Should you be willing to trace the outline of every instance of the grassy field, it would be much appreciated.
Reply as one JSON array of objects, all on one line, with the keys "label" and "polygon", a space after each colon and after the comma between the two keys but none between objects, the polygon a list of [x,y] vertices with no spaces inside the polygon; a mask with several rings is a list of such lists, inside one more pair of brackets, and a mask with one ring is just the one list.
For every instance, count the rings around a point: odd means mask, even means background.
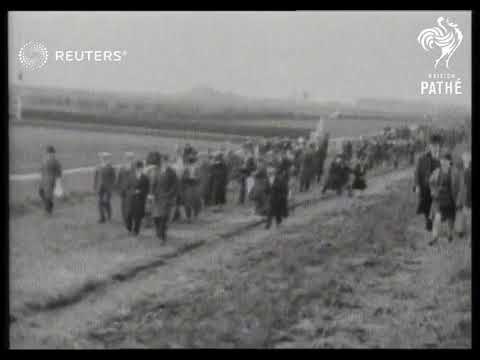
[{"label": "grassy field", "polygon": [[57,156],[65,169],[95,165],[98,161],[97,153],[103,151],[112,152],[112,162],[117,163],[122,161],[124,151],[133,151],[143,158],[150,151],[157,150],[163,153],[173,153],[176,144],[182,145],[189,142],[201,151],[213,146],[213,142],[189,139],[178,139],[145,135],[123,133],[77,130],[47,127],[23,126],[11,126],[10,131],[10,174],[17,174],[33,172],[37,171],[43,155],[45,146],[49,144],[54,145],[57,151]]},{"label": "grassy field", "polygon": [[[315,116],[294,118],[293,114],[289,117],[256,117],[244,118],[236,116],[228,117],[204,117],[200,118],[188,117],[169,118],[161,120],[146,114],[140,114],[128,116],[101,115],[59,112],[35,111],[24,111],[24,118],[38,118],[69,123],[95,123],[113,127],[118,126],[135,126],[167,130],[207,132],[221,134],[231,134],[249,136],[305,136],[315,127],[318,120]],[[371,128],[380,129],[386,126],[394,125],[395,121],[372,119],[351,120],[347,119],[338,119],[331,122],[331,132],[338,136],[353,136],[358,133],[364,133]]]},{"label": "grassy field", "polygon": [[[19,174],[37,171],[45,144],[51,144],[56,147],[59,159],[65,168],[73,168],[92,165],[97,162],[97,151],[107,151],[112,153],[114,162],[120,161],[124,151],[135,151],[141,156],[146,155],[148,151],[155,150],[168,153],[172,153],[176,144],[180,145],[190,142],[200,150],[205,150],[209,147],[218,146],[218,141],[226,140],[229,136],[217,136],[211,140],[205,140],[195,139],[194,127],[187,127],[183,130],[192,132],[186,134],[184,138],[174,138],[162,136],[150,136],[146,134],[128,134],[124,128],[118,129],[113,126],[105,131],[105,125],[97,124],[97,129],[104,128],[96,132],[94,125],[90,130],[67,128],[62,128],[56,123],[46,127],[41,127],[24,125],[20,126],[14,125],[10,127],[10,174]],[[298,135],[296,131],[301,130],[304,137],[317,126],[317,120],[288,120],[282,119],[276,120],[260,119],[257,121],[237,122],[237,127],[257,129],[258,133],[253,130],[253,135],[259,135],[264,134],[263,129],[281,130],[283,135]],[[379,130],[392,123],[384,121],[352,120],[325,121],[325,129],[330,132],[332,137],[347,136],[356,136]],[[201,121],[208,128],[219,127],[218,120]]]}]

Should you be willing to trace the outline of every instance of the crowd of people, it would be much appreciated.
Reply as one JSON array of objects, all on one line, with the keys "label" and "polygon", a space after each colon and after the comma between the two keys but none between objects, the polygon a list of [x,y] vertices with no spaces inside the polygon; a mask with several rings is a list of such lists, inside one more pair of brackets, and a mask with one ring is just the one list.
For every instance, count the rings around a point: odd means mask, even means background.
[{"label": "crowd of people", "polygon": [[[451,231],[459,209],[467,215],[471,206],[471,175],[469,155],[464,154],[464,161],[452,166],[451,149],[458,143],[465,141],[467,131],[437,131],[431,136],[431,129],[420,128],[413,131],[407,127],[385,128],[378,134],[356,138],[330,140],[329,133],[317,134],[309,139],[274,138],[248,139],[236,148],[224,144],[217,150],[210,149],[205,153],[198,152],[190,143],[176,149],[173,157],[157,152],[150,152],[144,160],[138,159],[132,151],[125,154],[125,163],[117,169],[111,163],[111,153],[99,153],[100,163],[96,168],[94,175],[94,190],[98,201],[99,223],[110,221],[112,217],[111,198],[116,193],[120,197],[122,220],[128,232],[133,235],[139,235],[142,224],[153,226],[159,240],[166,242],[168,225],[182,219],[190,222],[195,221],[203,209],[211,207],[218,211],[227,203],[229,188],[234,190],[235,201],[238,205],[253,204],[253,213],[266,219],[266,228],[270,228],[274,220],[278,227],[289,214],[289,208],[296,194],[309,192],[313,187],[321,186],[322,195],[330,190],[341,196],[344,191],[350,196],[367,188],[367,173],[374,168],[397,168],[401,162],[413,167],[417,159],[415,175],[415,190],[420,195],[417,213],[425,215],[427,230],[433,231],[433,244],[438,237],[440,225],[446,221]],[[55,157],[55,149],[50,145],[47,149],[47,158],[42,166],[42,178],[39,191],[47,213],[52,214],[55,180],[61,177],[61,165]],[[335,153],[326,172],[327,157],[331,152]],[[440,152],[441,143],[447,151]]]}]

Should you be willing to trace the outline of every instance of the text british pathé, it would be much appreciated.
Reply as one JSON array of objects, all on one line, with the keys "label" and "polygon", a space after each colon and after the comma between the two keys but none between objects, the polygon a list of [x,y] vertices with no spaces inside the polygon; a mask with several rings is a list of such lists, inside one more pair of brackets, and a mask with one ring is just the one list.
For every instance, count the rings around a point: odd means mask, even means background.
[{"label": "text british path\u00e9", "polygon": [[454,74],[443,74],[439,73],[439,74],[433,73],[435,74],[428,74],[428,80],[420,81],[420,91],[421,95],[462,95],[462,83],[461,78],[457,78]]}]

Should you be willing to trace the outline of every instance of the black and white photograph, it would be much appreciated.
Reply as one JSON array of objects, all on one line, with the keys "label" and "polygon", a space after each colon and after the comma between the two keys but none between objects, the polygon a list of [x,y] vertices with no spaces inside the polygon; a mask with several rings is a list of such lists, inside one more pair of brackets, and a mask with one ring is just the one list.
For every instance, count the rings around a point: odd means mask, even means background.
[{"label": "black and white photograph", "polygon": [[472,349],[472,10],[220,11],[8,11],[7,15],[8,133],[8,260],[8,348],[13,349],[386,349]]}]

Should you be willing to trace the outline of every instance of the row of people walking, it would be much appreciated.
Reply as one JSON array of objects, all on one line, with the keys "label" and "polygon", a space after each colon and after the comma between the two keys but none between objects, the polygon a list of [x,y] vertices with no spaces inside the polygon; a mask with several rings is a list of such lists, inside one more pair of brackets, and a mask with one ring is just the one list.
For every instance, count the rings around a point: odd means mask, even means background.
[{"label": "row of people walking", "polygon": [[[308,193],[313,186],[322,182],[330,142],[328,134],[310,140],[282,138],[247,140],[236,150],[224,147],[217,151],[210,149],[205,153],[200,153],[189,144],[182,148],[178,147],[172,160],[165,154],[150,152],[145,160],[138,160],[133,152],[125,153],[125,163],[117,171],[111,162],[111,153],[99,153],[100,163],[95,169],[93,187],[97,200],[100,224],[112,219],[111,199],[115,192],[120,196],[122,221],[130,234],[139,235],[143,223],[154,225],[156,236],[165,243],[169,224],[183,217],[188,221],[195,220],[203,208],[212,207],[219,210],[227,203],[228,187],[235,183],[238,193],[236,202],[240,205],[252,202],[255,214],[266,218],[266,227],[270,228],[274,219],[277,226],[289,215],[289,203],[297,193]],[[424,142],[417,137],[395,138],[390,133],[344,141],[339,148],[334,149],[337,153],[331,163],[322,187],[322,194],[331,189],[340,195],[345,191],[363,190],[367,187],[366,174],[371,169],[388,164],[396,168],[401,160],[410,165],[414,164],[416,154],[423,150]],[[51,214],[53,207],[53,192],[55,180],[61,176],[61,165],[55,157],[55,149],[51,145],[47,149],[47,158],[42,167],[42,180],[39,192],[47,212]],[[436,162],[428,158],[430,151],[419,159],[415,176],[420,196],[419,212],[429,212],[427,224],[431,221],[429,199],[431,186],[430,177],[435,169]]]}]

